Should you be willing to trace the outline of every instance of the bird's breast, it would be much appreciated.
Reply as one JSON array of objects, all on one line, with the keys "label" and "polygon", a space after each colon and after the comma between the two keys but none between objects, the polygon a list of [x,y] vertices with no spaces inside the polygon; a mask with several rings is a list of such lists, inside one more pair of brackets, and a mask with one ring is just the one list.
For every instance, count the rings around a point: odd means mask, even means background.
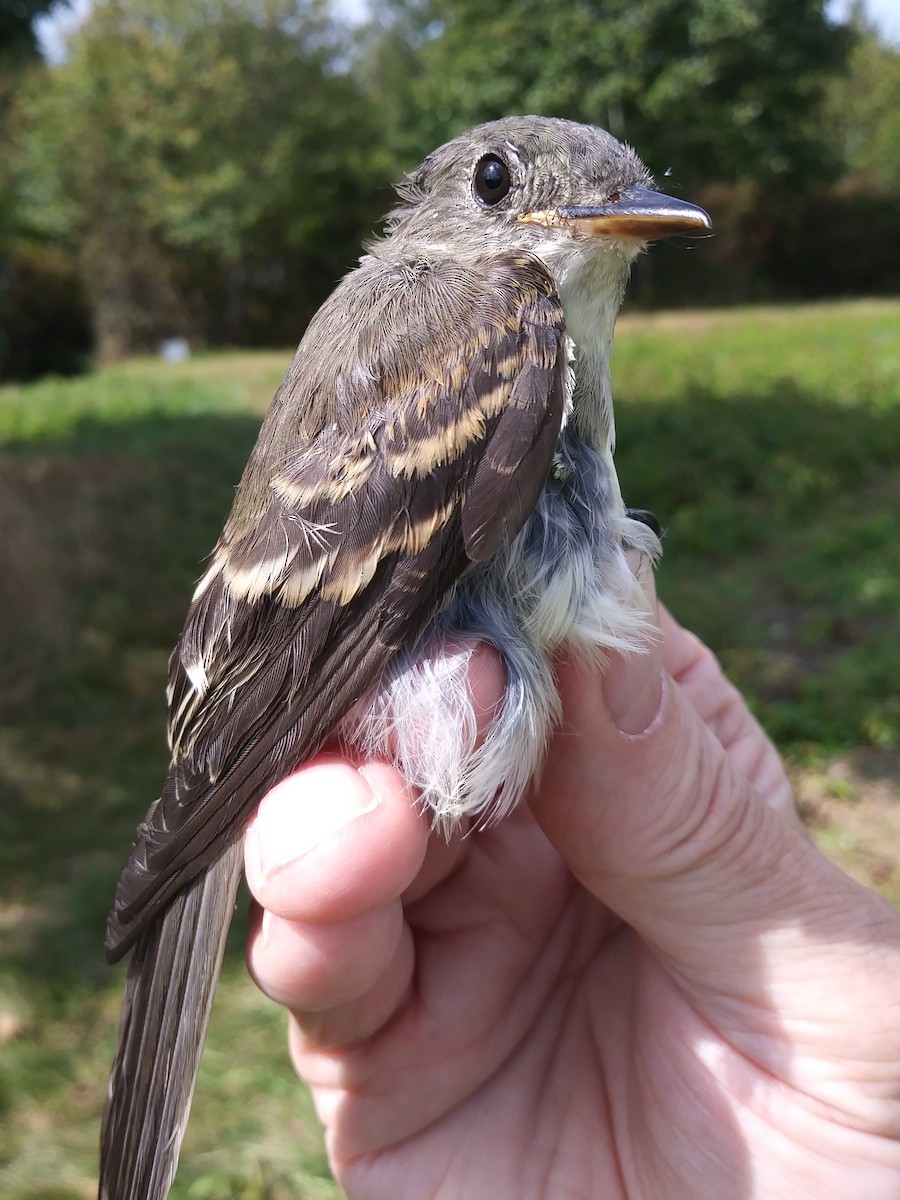
[{"label": "bird's breast", "polygon": [[510,619],[518,626],[523,636],[542,653],[551,654],[568,642],[586,651],[633,647],[641,642],[644,630],[642,598],[625,554],[629,547],[656,557],[660,549],[656,537],[627,518],[611,455],[598,453],[581,438],[576,429],[567,429],[561,437],[555,467],[535,510],[518,537],[486,570],[496,572],[499,581],[486,590],[505,598]]}]

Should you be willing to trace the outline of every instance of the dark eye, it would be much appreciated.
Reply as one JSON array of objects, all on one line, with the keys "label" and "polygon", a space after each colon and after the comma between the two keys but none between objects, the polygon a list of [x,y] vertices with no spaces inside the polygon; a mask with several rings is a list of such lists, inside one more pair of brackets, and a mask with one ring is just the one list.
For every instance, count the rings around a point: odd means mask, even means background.
[{"label": "dark eye", "polygon": [[481,158],[476,168],[473,181],[473,187],[476,197],[485,205],[492,206],[504,198],[510,190],[511,182],[509,170],[506,165],[498,156],[491,154]]}]

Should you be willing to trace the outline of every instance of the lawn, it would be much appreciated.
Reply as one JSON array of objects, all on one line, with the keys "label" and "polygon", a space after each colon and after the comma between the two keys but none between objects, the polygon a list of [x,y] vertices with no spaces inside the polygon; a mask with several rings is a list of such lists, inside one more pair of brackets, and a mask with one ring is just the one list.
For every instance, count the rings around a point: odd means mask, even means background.
[{"label": "lawn", "polygon": [[[121,971],[106,968],[101,948],[105,910],[134,829],[164,774],[163,699],[166,661],[203,559],[215,539],[266,405],[290,358],[288,352],[202,356],[182,365],[136,362],[77,379],[0,390],[0,871],[0,1192],[6,1200],[71,1200],[92,1195],[96,1136],[118,1011]],[[622,318],[615,359],[620,475],[628,502],[654,510],[668,529],[659,590],[675,612],[713,645],[789,758],[805,813],[824,849],[854,874],[900,903],[900,636],[900,543],[896,531],[900,484],[900,301]],[[281,1014],[259,996],[244,975],[238,919],[217,1004],[174,1198],[185,1200],[311,1200],[336,1196],[308,1100],[287,1067]]]}]

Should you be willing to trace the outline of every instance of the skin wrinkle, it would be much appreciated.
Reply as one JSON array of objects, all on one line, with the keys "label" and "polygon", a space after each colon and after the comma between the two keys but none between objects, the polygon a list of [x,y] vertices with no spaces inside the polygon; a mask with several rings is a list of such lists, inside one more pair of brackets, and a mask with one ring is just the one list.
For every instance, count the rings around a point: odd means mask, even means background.
[{"label": "skin wrinkle", "polygon": [[[549,1129],[543,1137],[541,1129],[551,1111],[557,1119],[561,1105],[570,1108],[575,1105],[571,1124],[580,1124],[580,1101],[571,1095],[561,1078],[565,1073],[564,1065],[570,1057],[569,1039],[576,1023],[588,1028],[591,1022],[584,1009],[583,998],[576,993],[577,980],[573,977],[562,987],[565,977],[560,977],[551,1002],[557,1012],[551,1037],[542,1034],[543,1065],[531,1087],[534,1101],[528,1132],[519,1132],[518,1136],[532,1154],[536,1148],[544,1156],[543,1178],[546,1185],[538,1191],[521,1188],[519,1193],[539,1196],[584,1195],[581,1189],[570,1191],[565,1182],[574,1169],[569,1146],[561,1142],[555,1131]],[[600,1071],[596,1081],[597,1092],[606,1094],[606,1072]],[[526,1168],[524,1154],[522,1170],[529,1170],[529,1182],[534,1183],[531,1167]],[[564,1127],[571,1128],[570,1121],[563,1121]],[[552,1185],[553,1191],[547,1190],[547,1185]]]},{"label": "skin wrinkle", "polygon": [[[688,1002],[687,1007],[698,1025],[706,1030],[706,1039],[723,1041],[740,1071],[744,1085],[740,1087],[737,1073],[732,1069],[729,1077],[723,1077],[721,1070],[709,1077],[718,1090],[724,1089],[774,1132],[784,1135],[782,1107],[775,1100],[780,1094],[805,1101],[809,1114],[825,1124],[842,1126],[852,1132],[872,1137],[872,1131],[850,1123],[848,1111],[823,1103],[822,1099],[770,1069],[763,1058],[749,1055],[737,1042],[728,1040],[724,1035],[723,1026],[710,1023],[702,1011]],[[821,1138],[819,1125],[791,1133],[792,1140],[796,1140],[799,1132],[805,1132],[805,1144],[814,1151]],[[691,1043],[698,1041],[696,1036],[685,1043],[686,1053],[693,1053]],[[760,1094],[765,1096],[767,1103],[761,1106],[752,1102]],[[774,1086],[774,1093],[765,1091],[763,1085],[765,1081]],[[717,1063],[721,1069],[722,1058]]]},{"label": "skin wrinkle", "polygon": [[[751,806],[760,802],[748,792],[744,802],[728,803],[726,799],[745,789],[743,782],[727,758],[719,754],[709,755],[691,745],[692,740],[703,736],[702,729],[695,727],[674,736],[686,747],[683,762],[698,773],[685,780],[681,771],[663,786],[663,793],[676,797],[690,794],[707,796],[708,800],[699,812],[692,808],[689,813],[690,825],[657,830],[666,839],[642,861],[643,878],[659,881],[679,879],[689,870],[697,875],[712,864],[733,861],[753,861],[758,857],[754,844],[759,836]],[[629,887],[628,876],[620,878],[623,890]],[[772,833],[780,833],[780,828],[769,826]],[[675,810],[675,804],[667,806],[666,811]]]},{"label": "skin wrinkle", "polygon": [[[659,977],[680,1001],[680,1009],[685,1017],[671,1019],[666,1035],[671,1046],[673,1037],[705,1075],[714,1091],[720,1094],[727,1094],[740,1102],[736,1112],[744,1105],[751,1112],[757,1112],[750,1100],[757,1094],[768,1095],[763,1088],[766,1080],[775,1085],[775,1092],[788,1096],[795,1094],[792,1085],[778,1074],[768,1070],[764,1061],[747,1053],[738,1043],[727,1039],[722,1022],[713,1024],[701,1008],[691,1003],[690,996],[675,975],[669,975],[664,966],[659,965]],[[724,1043],[724,1053],[716,1056],[717,1070],[713,1070],[695,1048],[704,1042],[708,1044]],[[674,1060],[666,1078],[674,1078],[680,1088],[684,1077],[691,1078],[691,1073],[682,1071]],[[721,1072],[727,1055],[734,1061],[730,1079]],[[773,1114],[770,1127],[782,1133],[777,1114]],[[769,1005],[762,1005],[763,1011],[768,1013],[774,1026],[775,1020]],[[768,1120],[761,1110],[757,1114],[761,1120]],[[720,1193],[716,1191],[708,1194],[718,1197]],[[744,1081],[739,1087],[739,1076]],[[697,1178],[705,1177],[700,1171]]]},{"label": "skin wrinkle", "polygon": [[[345,1051],[348,1046],[364,1043],[371,1034],[382,1029],[392,1021],[400,1020],[414,1001],[416,960],[413,934],[405,922],[394,954],[383,971],[367,991],[352,1001],[320,1011],[290,1009],[295,1032],[292,1053],[296,1069],[306,1076],[309,1072],[305,1064],[307,1054],[314,1056],[336,1050]],[[341,1087],[353,1089],[350,1080],[352,1074],[343,1063],[341,1070]]]},{"label": "skin wrinkle", "polygon": [[[631,836],[640,842],[642,849],[641,874],[660,880],[675,878],[684,873],[686,857],[695,858],[699,834],[709,837],[710,817],[719,813],[716,803],[716,786],[709,786],[705,775],[711,767],[696,742],[699,735],[695,727],[682,728],[684,722],[680,721],[677,732],[672,733],[655,722],[655,730],[642,740],[645,745],[652,738],[664,735],[669,743],[687,738],[687,749],[683,761],[693,773],[685,782],[682,760],[669,757],[665,775],[655,783],[659,794],[679,800],[680,804],[660,804],[659,808],[669,817],[669,823],[663,827],[658,821],[658,814],[654,808],[653,837],[656,846],[648,852],[643,850],[645,834],[639,827]],[[684,806],[681,798],[688,794],[709,795],[707,807],[699,813],[691,806],[686,815],[691,825],[684,826],[684,818],[677,809]],[[614,864],[603,864],[602,871],[627,889],[629,881],[627,868],[618,867]],[[726,829],[721,836],[722,841],[728,841],[730,834]],[[709,857],[717,851],[717,845],[710,844]],[[628,735],[616,734],[624,741],[633,741]]]},{"label": "skin wrinkle", "polygon": [[[491,1049],[483,1045],[480,1032],[475,1033],[471,1044],[450,1043],[444,1051],[447,1061],[455,1064],[464,1055],[475,1052],[479,1067],[486,1081],[500,1063],[508,1060],[515,1047],[523,1041],[542,1006],[544,997],[543,988],[539,989],[526,1006],[517,1025],[518,1032],[511,1044],[508,1035],[503,1040],[509,1045]],[[436,998],[431,993],[429,958],[430,943],[436,938],[446,949],[448,933],[442,921],[437,927],[432,920],[425,922],[421,919],[415,923],[419,967],[417,971],[416,997],[412,1003],[413,1010],[425,1004],[426,996],[422,989],[427,988],[432,1004]],[[557,975],[539,955],[527,974],[537,981],[529,985],[532,992],[542,978],[554,979]],[[566,941],[562,947],[552,935],[556,927],[555,922],[544,934],[542,941],[552,943],[554,963],[565,953]],[[485,1008],[480,1013],[479,1029],[490,1029],[497,1023]],[[419,1055],[413,1051],[407,1069],[414,1074],[419,1070]],[[457,927],[452,935],[466,940],[470,926]],[[359,1054],[365,1064],[365,1047],[361,1046],[352,1053],[351,1060],[356,1061]],[[506,1007],[507,1002],[504,997],[495,997],[498,1013]],[[519,984],[526,992],[529,986],[524,980]],[[420,1030],[413,1039],[416,1043],[423,1035]],[[404,1017],[408,1020],[411,1012],[408,1008]],[[490,920],[502,919],[499,914]],[[448,1021],[442,1020],[441,1025],[445,1027]],[[392,1075],[396,1081],[396,1068]]]},{"label": "skin wrinkle", "polygon": [[[709,796],[705,805],[688,812],[689,825],[684,823],[669,833],[665,844],[649,858],[648,878],[657,880],[683,877],[689,863],[694,870],[721,860],[728,850],[738,853],[737,839],[740,829],[747,824],[746,808],[729,805],[728,800],[739,780],[729,760],[723,757],[710,764],[709,759],[698,750],[697,762],[702,764],[692,779],[693,794]],[[680,790],[680,785],[673,779],[666,790],[673,796]]]},{"label": "skin wrinkle", "polygon": [[[760,1055],[752,1055],[737,1042],[728,1038],[722,1024],[715,1025],[701,1006],[691,1002],[691,993],[676,973],[669,974],[670,986],[683,995],[684,1007],[698,1028],[684,1043],[685,1051],[696,1058],[696,1045],[701,1038],[722,1041],[730,1054],[736,1059],[742,1070],[746,1071],[750,1087],[731,1088],[732,1094],[744,1103],[759,1089],[761,1076],[793,1093],[793,1085],[780,1074],[771,1069]],[[743,997],[740,1002],[742,1008],[753,1007],[767,1018],[767,1022],[774,1028],[776,1024],[769,1006],[761,1002],[755,1004]],[[727,1083],[719,1075],[709,1075],[719,1088]],[[661,970],[666,971],[666,966],[662,965]]]},{"label": "skin wrinkle", "polygon": [[[611,1058],[605,1012],[598,1007],[594,1011],[592,1025],[592,1039],[601,1069],[597,1073],[598,1094],[603,1098],[602,1108],[607,1115],[611,1134],[609,1141],[614,1175],[620,1186],[623,1195],[627,1195],[626,1181],[634,1172],[628,1168],[623,1155],[629,1140],[614,1136],[619,1113],[625,1111],[630,1090],[631,1069],[625,1073],[630,1085],[625,1090],[621,1091],[621,1080],[615,1078],[615,1059],[624,1055],[630,1065],[633,1058],[633,1047],[630,1038],[626,1044],[617,1039],[613,1046],[615,1053]],[[633,936],[633,932],[616,916],[617,924],[611,928],[603,942],[604,949],[611,952],[614,960],[617,950],[620,955],[623,947]],[[625,997],[618,988],[619,1001],[626,1005],[631,1003],[632,995]],[[608,957],[603,962],[603,969],[611,974],[611,964]],[[618,1105],[613,1100],[617,1093],[625,1098],[625,1103]],[[600,965],[595,962],[593,970],[598,970]]]},{"label": "skin wrinkle", "polygon": [[[618,1064],[610,1075],[610,1093],[619,1097],[620,1103],[611,1105],[613,1120],[624,1128],[643,1121],[643,1108],[639,1091],[635,1093],[634,1086],[643,1056],[636,1058],[634,1048],[630,1042],[624,1049],[612,1040],[612,1034],[605,1036],[602,1013],[598,1013],[597,1022],[599,1035],[598,1044],[605,1059],[611,1066]],[[640,1181],[643,1163],[637,1159],[627,1162],[617,1154],[616,1159],[619,1178],[622,1182],[622,1194],[639,1196],[652,1195]],[[638,940],[633,930],[622,927],[622,945]],[[676,985],[662,969],[658,975],[668,989]],[[613,1137],[613,1144],[627,1147],[630,1139]],[[683,1167],[685,1148],[682,1144],[678,1152],[678,1165]],[[685,1008],[698,1022],[702,1022],[702,1017],[685,1004]],[[665,1035],[668,1041],[677,1030],[677,1025],[673,1030],[667,1027]],[[622,997],[622,1008],[628,1008],[630,1001]]]},{"label": "skin wrinkle", "polygon": [[[560,999],[558,995],[559,988],[555,986],[554,991],[557,995],[553,1001],[554,1007],[560,1008],[560,1016],[555,1024],[560,1038],[564,1029],[571,1026],[568,1018],[570,999]],[[447,1178],[453,1178],[452,1195],[467,1195],[465,1180],[454,1174],[451,1168],[446,1172]],[[535,1090],[536,1102],[536,1110],[532,1128],[539,1123],[538,1117],[545,1107],[538,1098],[545,1094],[545,1088],[541,1086]],[[546,1056],[546,1079],[551,1082],[555,1069],[553,1062],[555,1056],[551,1053]],[[520,1188],[517,1194],[524,1195],[544,1196],[544,1191],[534,1191],[530,1188]],[[532,1149],[534,1145],[534,1135],[525,1135],[520,1133],[516,1135]],[[370,1156],[373,1152],[368,1150],[357,1158],[353,1159],[354,1164]],[[484,1082],[482,1089],[491,1087],[491,1080],[489,1076]],[[506,1061],[513,1059],[518,1052],[517,1048],[511,1052]],[[526,1030],[519,1044],[523,1043],[531,1030]],[[533,1174],[529,1173],[529,1182],[534,1183]],[[546,1173],[548,1177],[552,1174],[549,1169]],[[479,1089],[473,1094],[477,1097]],[[565,989],[570,994],[572,989]],[[560,1194],[554,1191],[554,1195]]]},{"label": "skin wrinkle", "polygon": [[[758,829],[748,805],[729,806],[726,820],[710,831],[710,815],[717,810],[719,797],[724,796],[734,777],[730,767],[725,763],[713,772],[718,796],[704,806],[704,817],[697,821],[695,831],[687,832],[671,850],[668,870],[661,870],[659,863],[646,876],[655,882],[678,882],[689,873],[701,893],[707,885],[704,877],[710,869],[728,869],[744,878],[742,916],[732,909],[720,924],[714,912],[708,914],[698,929],[696,934],[701,954],[710,937],[727,930],[729,942],[733,944],[737,928],[743,926],[755,931],[762,913],[758,900],[765,891],[770,870],[769,866],[755,870],[753,883],[745,877],[747,864],[758,862]],[[677,920],[681,906],[690,911],[698,902],[694,889],[682,890],[686,893],[681,897],[667,893],[667,907],[662,914],[668,922]],[[693,988],[690,976],[682,979],[682,986]],[[692,956],[684,955],[692,967]],[[623,884],[623,890],[628,888],[627,879]]]}]

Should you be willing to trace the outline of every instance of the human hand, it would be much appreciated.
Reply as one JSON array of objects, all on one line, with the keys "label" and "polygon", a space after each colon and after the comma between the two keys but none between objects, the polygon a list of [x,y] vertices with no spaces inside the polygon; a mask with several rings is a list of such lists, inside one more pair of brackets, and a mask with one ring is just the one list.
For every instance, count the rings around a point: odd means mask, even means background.
[{"label": "human hand", "polygon": [[[528,1200],[574,1196],[620,1200],[895,1200],[900,1192],[900,915],[821,857],[794,818],[790,789],[778,755],[705,648],[663,611],[661,648],[641,658],[615,658],[603,676],[584,663],[561,661],[558,673],[565,715],[532,801],[496,827],[446,842],[430,833],[397,771],[382,763],[353,764],[325,754],[270,792],[248,834],[246,860],[249,884],[264,911],[250,936],[249,967],[263,990],[291,1010],[290,1043],[296,1069],[312,1088],[335,1173],[350,1197],[365,1200]],[[503,685],[498,661],[483,646],[474,654],[469,676],[487,719]]]}]

